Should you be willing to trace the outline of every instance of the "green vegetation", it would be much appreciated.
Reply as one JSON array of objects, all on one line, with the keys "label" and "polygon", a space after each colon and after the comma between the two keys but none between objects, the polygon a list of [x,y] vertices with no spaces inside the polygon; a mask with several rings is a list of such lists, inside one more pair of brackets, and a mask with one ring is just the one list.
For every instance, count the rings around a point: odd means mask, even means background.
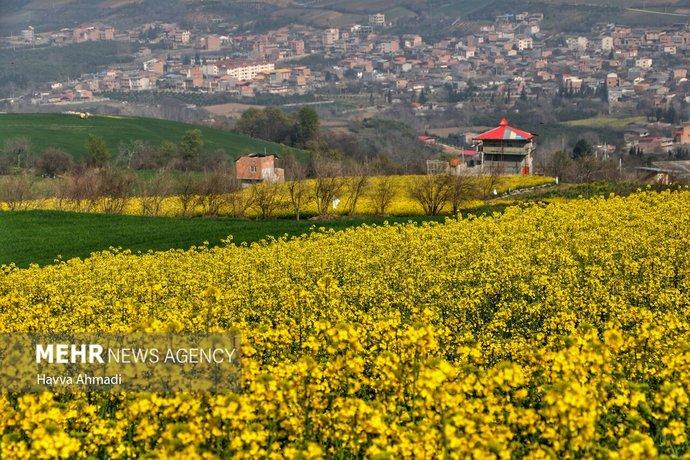
[{"label": "green vegetation", "polygon": [[[658,192],[666,190],[672,190],[683,189],[682,185],[645,184],[637,182],[624,182],[603,181],[584,184],[561,184],[555,187],[551,187],[528,192],[513,197],[513,203],[516,204],[520,202],[560,199],[567,199],[590,198],[598,196],[609,196],[611,193],[619,196],[627,196],[640,190],[652,190]],[[505,199],[500,198],[495,201],[500,201]],[[489,206],[495,204],[490,201]]]},{"label": "green vegetation", "polygon": [[213,246],[218,245],[231,234],[236,243],[259,241],[267,236],[298,235],[309,232],[312,227],[332,228],[337,230],[364,224],[380,224],[385,221],[396,222],[439,220],[444,218],[419,217],[371,218],[342,219],[331,221],[266,220],[260,221],[232,219],[186,219],[77,213],[51,211],[24,211],[20,212],[0,212],[0,265],[14,263],[23,268],[31,263],[50,264],[59,255],[65,260],[76,257],[86,257],[92,252],[117,247],[134,251],[165,250],[176,248],[187,248],[207,242]]},{"label": "green vegetation", "polygon": [[84,73],[92,73],[97,71],[103,66],[115,63],[123,63],[132,61],[133,44],[111,41],[102,41],[67,45],[36,48],[4,49],[0,51],[0,96],[10,96],[38,84],[78,77]]},{"label": "green vegetation", "polygon": [[4,144],[5,140],[18,137],[26,137],[30,139],[34,152],[39,152],[50,147],[60,148],[79,160],[87,156],[88,152],[87,143],[90,135],[102,138],[111,152],[117,152],[120,143],[140,140],[157,145],[164,141],[178,143],[189,129],[199,129],[203,138],[204,148],[209,151],[221,149],[235,157],[245,153],[264,151],[279,153],[286,147],[278,144],[251,138],[244,135],[218,129],[158,119],[111,116],[90,116],[84,119],[74,115],[56,114],[0,114],[0,145]]},{"label": "green vegetation", "polygon": [[602,128],[602,127],[618,129],[624,129],[627,125],[635,123],[642,123],[646,122],[646,118],[643,116],[627,117],[617,117],[597,116],[589,118],[564,122],[565,125],[576,127],[581,127]]},{"label": "green vegetation", "polygon": [[430,7],[429,10],[434,16],[439,18],[450,17],[454,20],[460,17],[464,18],[481,9],[486,7],[488,2],[484,0],[432,0],[428,2]]},{"label": "green vegetation", "polygon": [[[207,242],[212,246],[220,245],[231,234],[235,243],[249,243],[258,241],[270,236],[297,236],[321,227],[338,230],[361,225],[406,222],[443,221],[446,216],[376,217],[341,218],[337,220],[319,221],[278,219],[266,220],[249,220],[226,218],[195,218],[191,219],[45,211],[19,211],[15,212],[0,212],[0,265],[13,263],[23,268],[34,262],[41,265],[52,263],[59,255],[65,260],[76,257],[87,257],[91,252],[103,250],[113,247],[138,251],[184,249]],[[490,215],[495,212],[503,212],[507,207],[526,203],[565,199],[590,198],[596,196],[607,196],[612,193],[623,196],[631,194],[640,189],[651,189],[659,191],[679,186],[646,185],[630,182],[599,182],[590,184],[564,184],[491,200],[480,206],[464,210],[461,214]]]},{"label": "green vegetation", "polygon": [[313,108],[304,106],[295,114],[288,114],[277,107],[269,107],[262,109],[250,108],[243,112],[236,125],[237,131],[255,138],[297,146],[304,146],[318,137],[320,122],[317,114]]}]

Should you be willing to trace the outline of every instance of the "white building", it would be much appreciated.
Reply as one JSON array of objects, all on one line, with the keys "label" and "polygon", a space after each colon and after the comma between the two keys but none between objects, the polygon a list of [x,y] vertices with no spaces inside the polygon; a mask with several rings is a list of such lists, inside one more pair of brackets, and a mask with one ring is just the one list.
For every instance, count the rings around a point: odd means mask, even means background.
[{"label": "white building", "polygon": [[636,60],[636,66],[641,68],[644,69],[649,69],[651,68],[653,64],[653,60],[650,58],[641,58]]},{"label": "white building", "polygon": [[369,16],[369,25],[379,27],[385,26],[386,22],[385,18],[385,14],[381,13],[376,13],[378,14],[373,14]]},{"label": "white building", "polygon": [[601,49],[606,52],[609,52],[613,50],[614,46],[614,42],[613,38],[609,36],[606,36],[601,39]]},{"label": "white building", "polygon": [[33,43],[34,41],[34,27],[30,26],[26,29],[21,30],[21,36],[24,42],[29,43]]},{"label": "white building", "polygon": [[339,29],[335,28],[327,29],[323,32],[322,38],[324,46],[331,46],[339,40],[340,36]]},{"label": "white building", "polygon": [[259,73],[269,73],[275,70],[275,63],[249,62],[241,63],[228,63],[219,65],[219,74],[224,72],[225,74],[234,78],[237,80],[241,80],[246,81],[254,79]]},{"label": "white building", "polygon": [[517,42],[517,47],[519,51],[521,51],[528,50],[533,48],[533,39],[530,37],[520,37]]}]

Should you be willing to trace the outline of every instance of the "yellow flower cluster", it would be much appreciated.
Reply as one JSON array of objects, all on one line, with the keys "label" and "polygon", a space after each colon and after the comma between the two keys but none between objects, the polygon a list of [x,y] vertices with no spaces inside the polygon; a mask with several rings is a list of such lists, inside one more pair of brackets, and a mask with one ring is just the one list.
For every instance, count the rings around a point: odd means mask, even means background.
[{"label": "yellow flower cluster", "polygon": [[593,199],[509,209],[502,215],[417,225],[401,225],[318,232],[298,239],[134,256],[125,252],[106,252],[44,268],[6,269],[0,272],[0,330],[5,331],[221,331],[237,326],[242,334],[242,380],[238,392],[221,394],[6,394],[0,397],[0,456],[4,458],[130,458],[146,454],[167,458],[549,458],[650,458],[663,455],[677,458],[687,453],[690,396],[690,191],[679,191]]},{"label": "yellow flower cluster", "polygon": [[[423,214],[423,207],[410,196],[409,189],[412,182],[418,180],[421,176],[377,176],[368,178],[359,193],[352,211],[349,202],[354,197],[357,178],[340,178],[341,184],[334,196],[338,201],[338,206],[334,208],[329,205],[329,214],[340,215],[351,213],[355,215],[377,215],[376,195],[381,191],[381,183],[385,182],[390,189],[391,199],[384,214],[392,216],[410,216]],[[541,176],[503,176],[499,178],[476,177],[476,195],[498,193],[541,186],[555,183],[553,178]],[[93,202],[89,200],[76,201],[62,198],[52,197],[27,201],[17,207],[22,210],[34,209],[57,210],[104,213],[113,207],[111,199],[101,198]],[[189,204],[183,204],[184,197],[172,195],[162,198],[155,215],[172,217],[179,216],[197,216],[206,214],[203,197],[188,197]],[[274,194],[271,217],[293,217],[295,213],[286,184],[281,184],[269,192]],[[314,198],[316,184],[315,180],[305,180],[305,190],[300,212],[305,215],[318,215],[317,205]],[[123,198],[122,213],[129,215],[146,215],[146,199],[139,197]],[[230,202],[234,201],[229,195],[217,200],[220,204],[217,211],[221,215],[231,216],[237,213]],[[242,217],[257,217],[262,214],[258,204],[255,203],[242,210]],[[240,209],[252,200],[252,189],[245,189],[240,194]],[[463,201],[464,207],[471,208],[482,204],[484,200],[469,196]],[[0,210],[10,210],[9,204],[0,202]],[[446,203],[443,208],[443,213],[451,213],[451,207]]]}]

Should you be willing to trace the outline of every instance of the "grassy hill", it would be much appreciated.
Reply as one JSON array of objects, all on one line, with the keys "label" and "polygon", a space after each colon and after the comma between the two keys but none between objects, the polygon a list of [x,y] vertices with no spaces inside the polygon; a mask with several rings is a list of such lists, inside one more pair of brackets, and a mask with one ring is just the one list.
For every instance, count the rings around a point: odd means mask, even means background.
[{"label": "grassy hill", "polygon": [[187,130],[196,128],[201,129],[206,150],[224,149],[229,155],[236,156],[247,153],[265,150],[269,152],[280,153],[285,147],[281,145],[218,129],[158,119],[111,116],[93,116],[83,119],[75,115],[55,114],[0,114],[0,146],[9,138],[23,136],[30,138],[35,152],[39,152],[48,147],[60,147],[78,159],[87,154],[86,145],[87,138],[91,134],[103,137],[111,150],[116,153],[119,143],[140,139],[158,145],[162,140],[179,141]]},{"label": "grassy hill", "polygon": [[446,15],[454,18],[463,17],[477,9],[498,5],[502,8],[539,10],[540,5],[576,5],[593,7],[599,5],[618,8],[637,7],[678,7],[686,0],[611,0],[607,2],[597,2],[590,0],[539,0],[535,1],[493,0],[262,0],[260,9],[245,8],[247,0],[218,0],[214,1],[176,0],[62,0],[49,2],[42,0],[3,0],[0,17],[0,28],[18,33],[20,29],[30,24],[41,29],[68,27],[82,22],[98,20],[121,27],[149,22],[154,19],[175,22],[186,20],[203,22],[210,17],[221,15],[240,22],[267,19],[290,19],[296,14],[295,21],[321,25],[335,25],[360,15],[360,19],[366,19],[366,15],[373,12],[389,12],[391,18],[400,13],[402,6],[409,13],[425,12],[435,17]]}]

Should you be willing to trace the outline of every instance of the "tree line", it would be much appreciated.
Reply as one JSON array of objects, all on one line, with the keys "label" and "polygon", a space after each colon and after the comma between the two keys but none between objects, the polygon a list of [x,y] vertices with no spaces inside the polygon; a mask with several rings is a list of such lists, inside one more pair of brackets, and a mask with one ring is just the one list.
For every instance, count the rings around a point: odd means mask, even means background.
[{"label": "tree line", "polygon": [[49,147],[40,152],[36,150],[28,137],[20,136],[6,139],[0,151],[0,175],[24,172],[30,172],[43,177],[53,178],[66,173],[75,168],[96,168],[108,166],[136,170],[149,170],[166,169],[190,171],[202,171],[209,170],[229,161],[229,155],[222,149],[212,151],[206,150],[202,132],[198,129],[190,129],[176,142],[165,140],[158,144],[140,140],[122,141],[115,150],[111,149],[102,137],[90,134],[85,140],[86,156],[78,161],[62,148]]},{"label": "tree line", "polygon": [[[81,165],[52,180],[45,180],[28,173],[0,176],[0,201],[13,211],[35,208],[53,208],[59,210],[116,214],[132,213],[152,216],[205,217],[230,216],[237,218],[255,217],[265,219],[288,216],[298,220],[308,217],[331,218],[336,214],[352,216],[364,214],[388,215],[395,199],[411,199],[425,215],[438,215],[448,211],[456,214],[467,200],[490,197],[501,181],[500,174],[491,172],[483,176],[455,176],[447,174],[412,176],[397,182],[395,176],[376,175],[371,165],[322,157],[315,158],[309,163],[303,163],[290,154],[283,158],[286,175],[286,182],[264,182],[248,187],[237,179],[232,165],[222,165],[205,172],[191,171],[161,170],[149,175],[114,166],[92,167]],[[361,205],[365,199],[371,207],[364,210]]]}]

